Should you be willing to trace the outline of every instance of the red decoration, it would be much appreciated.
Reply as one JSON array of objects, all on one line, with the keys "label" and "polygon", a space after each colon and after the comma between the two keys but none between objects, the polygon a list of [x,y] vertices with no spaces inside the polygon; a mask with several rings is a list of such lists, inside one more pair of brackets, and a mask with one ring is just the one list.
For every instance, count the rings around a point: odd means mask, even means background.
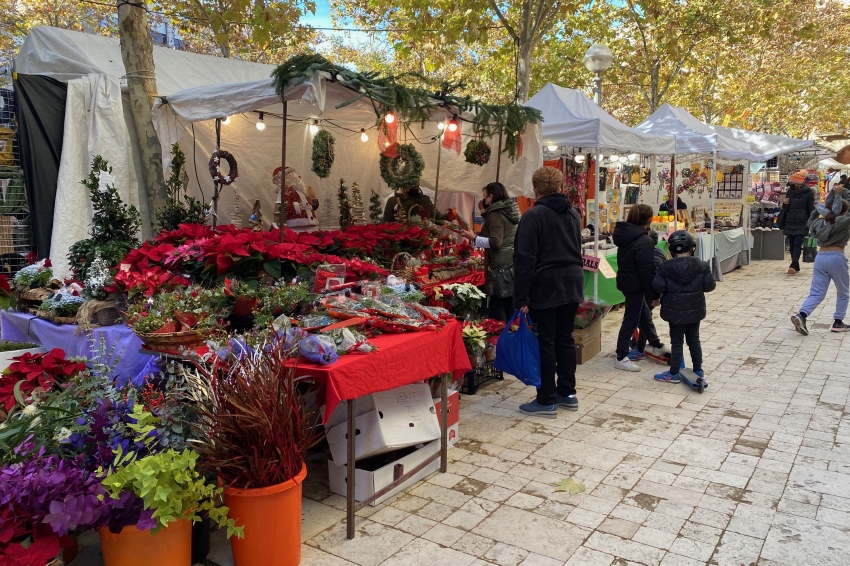
[{"label": "red decoration", "polygon": [[[442,146],[443,148],[451,151],[455,151],[457,155],[460,155],[462,143],[461,138],[461,130],[460,123],[455,119],[446,121],[443,135]],[[452,126],[454,126],[454,130],[452,130]]]},{"label": "red decoration", "polygon": [[377,141],[379,150],[382,154],[391,159],[395,159],[398,155],[397,151],[398,147],[398,120],[394,119],[390,122],[383,118],[379,123]]}]

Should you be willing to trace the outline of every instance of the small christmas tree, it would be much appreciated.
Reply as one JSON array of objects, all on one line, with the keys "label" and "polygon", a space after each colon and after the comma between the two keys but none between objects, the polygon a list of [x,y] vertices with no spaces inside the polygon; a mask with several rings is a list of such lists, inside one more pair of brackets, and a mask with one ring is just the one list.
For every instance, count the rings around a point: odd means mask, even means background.
[{"label": "small christmas tree", "polygon": [[352,225],[352,215],[351,211],[352,207],[348,197],[347,188],[344,183],[344,179],[340,179],[340,186],[338,192],[339,214],[339,221],[340,229],[344,230]]},{"label": "small christmas tree", "polygon": [[361,192],[358,183],[352,183],[352,206],[351,210],[352,214],[352,221],[354,225],[362,225],[366,223],[365,211]]},{"label": "small christmas tree", "polygon": [[323,214],[322,223],[325,229],[329,228],[333,225],[332,218],[332,201],[330,197],[326,197],[324,204],[324,209]]},{"label": "small christmas tree", "polygon": [[[168,231],[177,229],[180,224],[196,223],[205,224],[206,216],[204,204],[196,199],[185,194],[185,190],[188,179],[184,171],[185,156],[177,143],[172,145],[171,175],[165,184],[168,201],[164,207],[157,212],[156,217],[161,229]],[[184,192],[181,199],[181,191]]]},{"label": "small christmas tree", "polygon": [[369,209],[370,219],[373,224],[380,224],[383,219],[383,212],[380,200],[380,196],[373,190],[371,190],[370,203]]}]

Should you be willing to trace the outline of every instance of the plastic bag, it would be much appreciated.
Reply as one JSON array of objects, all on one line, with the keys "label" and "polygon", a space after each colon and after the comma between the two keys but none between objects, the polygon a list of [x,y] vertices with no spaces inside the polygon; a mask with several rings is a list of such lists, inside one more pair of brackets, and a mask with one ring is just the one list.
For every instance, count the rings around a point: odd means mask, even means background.
[{"label": "plastic bag", "polygon": [[324,365],[329,365],[335,363],[338,359],[338,355],[336,345],[330,337],[323,336],[311,335],[303,339],[299,343],[299,349],[301,356],[312,362]]},{"label": "plastic bag", "polygon": [[804,242],[804,245],[802,251],[802,261],[805,263],[813,263],[815,260],[818,252],[817,243],[817,239],[812,237],[807,237]]},{"label": "plastic bag", "polygon": [[[529,327],[531,321],[528,315],[517,310],[499,337],[496,350],[495,368],[514,376],[527,385],[537,387],[541,386],[540,352],[538,340]],[[512,333],[511,328],[518,321],[518,329]]]}]

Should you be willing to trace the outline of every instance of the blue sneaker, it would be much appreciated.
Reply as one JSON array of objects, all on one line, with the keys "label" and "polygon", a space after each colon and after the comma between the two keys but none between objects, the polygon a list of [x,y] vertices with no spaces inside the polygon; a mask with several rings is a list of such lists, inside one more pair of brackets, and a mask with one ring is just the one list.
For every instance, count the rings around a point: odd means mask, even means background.
[{"label": "blue sneaker", "polygon": [[640,351],[636,348],[628,352],[627,358],[633,361],[637,361],[644,360],[646,357],[645,353]]},{"label": "blue sneaker", "polygon": [[526,415],[547,418],[557,418],[557,407],[555,404],[549,405],[542,405],[536,399],[519,407],[520,412]]},{"label": "blue sneaker", "polygon": [[668,383],[680,383],[680,379],[678,374],[671,374],[668,370],[660,374],[656,374],[654,377],[655,380]]},{"label": "blue sneaker", "polygon": [[697,377],[704,378],[705,375],[703,370],[693,370],[693,372]]},{"label": "blue sneaker", "polygon": [[578,403],[577,396],[575,394],[566,396],[556,395],[556,405],[559,407],[574,411],[578,409]]}]

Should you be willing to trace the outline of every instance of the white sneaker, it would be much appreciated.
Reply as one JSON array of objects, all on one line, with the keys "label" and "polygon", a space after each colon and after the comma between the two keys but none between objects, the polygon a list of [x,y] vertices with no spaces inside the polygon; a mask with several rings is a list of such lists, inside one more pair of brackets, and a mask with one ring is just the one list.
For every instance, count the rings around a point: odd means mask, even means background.
[{"label": "white sneaker", "polygon": [[632,372],[640,372],[640,367],[632,361],[627,357],[623,359],[615,361],[615,368],[625,371]]},{"label": "white sneaker", "polygon": [[666,346],[662,345],[660,348],[650,346],[647,348],[648,352],[657,357],[670,357],[671,353],[670,349]]}]

